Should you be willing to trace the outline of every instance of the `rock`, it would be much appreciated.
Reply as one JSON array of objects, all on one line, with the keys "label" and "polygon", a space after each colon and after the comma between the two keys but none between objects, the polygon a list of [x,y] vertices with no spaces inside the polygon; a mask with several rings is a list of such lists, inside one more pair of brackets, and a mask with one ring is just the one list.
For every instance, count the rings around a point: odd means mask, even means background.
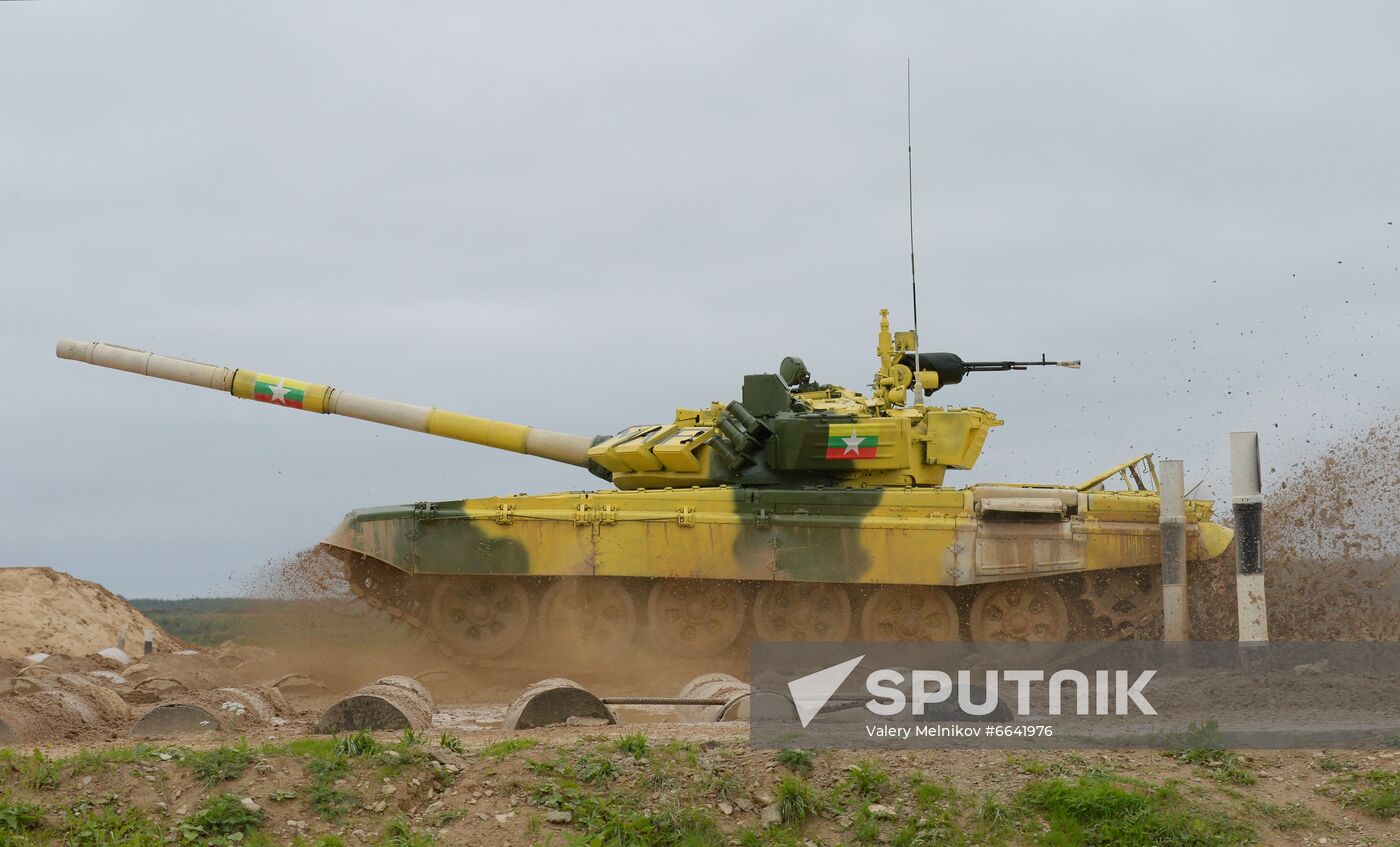
[{"label": "rock", "polygon": [[734,810],[733,805],[726,801],[722,801],[718,804],[718,808],[724,815],[728,816],[732,814]]},{"label": "rock", "polygon": [[569,824],[572,820],[572,813],[565,810],[548,810],[545,815],[545,819],[548,823],[555,824]]},{"label": "rock", "polygon": [[867,812],[874,818],[887,820],[895,818],[895,811],[891,806],[883,804],[870,804],[867,808]]},{"label": "rock", "polygon": [[514,811],[508,811],[508,812],[497,814],[495,816],[496,822],[504,824],[516,815]]},{"label": "rock", "polygon": [[763,809],[760,815],[760,823],[764,826],[775,826],[781,823],[781,815],[777,805],[766,805]]},{"label": "rock", "polygon": [[740,810],[746,812],[750,811],[753,807],[752,801],[746,798],[739,798],[734,801],[736,807]]},{"label": "rock", "polygon": [[261,811],[261,807],[251,797],[245,796],[240,801],[240,805],[249,812],[255,813]]},{"label": "rock", "polygon": [[391,796],[396,793],[398,787],[392,784],[387,784],[382,787],[381,792],[384,796]]},{"label": "rock", "polygon": [[109,647],[98,650],[98,655],[102,657],[118,663],[123,666],[131,664],[131,659],[125,651],[115,647]]}]

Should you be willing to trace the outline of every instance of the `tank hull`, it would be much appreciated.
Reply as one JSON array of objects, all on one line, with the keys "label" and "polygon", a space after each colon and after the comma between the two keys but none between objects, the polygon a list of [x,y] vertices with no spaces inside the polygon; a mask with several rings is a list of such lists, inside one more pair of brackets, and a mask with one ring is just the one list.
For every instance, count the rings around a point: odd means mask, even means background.
[{"label": "tank hull", "polygon": [[[473,499],[365,509],[351,512],[323,543],[379,560],[406,574],[652,577],[958,586],[992,581],[1161,563],[1157,495],[1145,492],[1082,492],[1066,488],[997,485],[954,489],[709,489],[575,492]],[[1188,501],[1190,559],[1208,559],[1224,551],[1230,531],[1208,522],[1209,501]],[[1031,501],[1060,502],[1063,511],[1035,511]]]},{"label": "tank hull", "polygon": [[[496,662],[534,648],[586,647],[596,657],[643,645],[666,658],[717,656],[743,642],[741,636],[780,640],[1013,638],[1032,640],[1136,636],[1148,631],[1159,607],[1155,578],[1161,555],[1157,494],[1150,492],[1105,492],[1046,486],[980,485],[962,489],[729,488],[575,492],[425,503],[353,511],[322,543],[345,562],[353,590],[419,629],[463,661]],[[1209,501],[1187,501],[1189,557],[1208,560],[1224,551],[1231,531],[1209,522]]]}]

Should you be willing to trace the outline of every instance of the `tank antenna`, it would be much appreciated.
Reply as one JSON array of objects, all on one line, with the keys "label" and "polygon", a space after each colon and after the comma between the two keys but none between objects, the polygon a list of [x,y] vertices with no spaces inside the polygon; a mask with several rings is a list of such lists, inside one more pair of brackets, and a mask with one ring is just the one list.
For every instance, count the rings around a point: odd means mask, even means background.
[{"label": "tank antenna", "polygon": [[908,207],[911,283],[911,290],[915,344],[914,356],[915,370],[915,405],[923,406],[923,390],[921,382],[921,364],[919,350],[920,343],[918,331],[917,287],[915,265],[914,222],[912,164],[912,83],[911,60],[906,58],[906,130],[908,181]]}]

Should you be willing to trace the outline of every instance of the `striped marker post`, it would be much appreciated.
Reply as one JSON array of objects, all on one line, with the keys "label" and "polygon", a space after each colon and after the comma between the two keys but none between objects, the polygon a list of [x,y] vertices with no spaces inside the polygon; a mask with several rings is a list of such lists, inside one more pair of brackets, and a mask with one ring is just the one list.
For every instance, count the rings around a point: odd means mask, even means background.
[{"label": "striped marker post", "polygon": [[1237,597],[1239,641],[1243,643],[1263,643],[1269,641],[1262,550],[1262,507],[1261,476],[1257,431],[1230,433],[1230,447],[1232,478],[1232,501],[1235,526],[1235,542],[1237,557]]},{"label": "striped marker post", "polygon": [[1167,460],[1161,463],[1160,510],[1160,523],[1162,562],[1161,567],[1164,629],[1162,638],[1169,642],[1179,642],[1188,640],[1189,626],[1187,595],[1187,548],[1184,488],[1184,469],[1182,460]]}]

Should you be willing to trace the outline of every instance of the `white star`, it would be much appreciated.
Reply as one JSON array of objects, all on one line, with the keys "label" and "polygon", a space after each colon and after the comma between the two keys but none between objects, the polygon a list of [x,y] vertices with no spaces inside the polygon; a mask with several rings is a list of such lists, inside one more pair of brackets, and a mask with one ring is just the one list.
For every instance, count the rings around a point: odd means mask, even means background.
[{"label": "white star", "polygon": [[273,396],[270,402],[275,403],[279,402],[285,404],[285,397],[291,389],[285,387],[284,379],[280,378],[277,384],[269,386]]},{"label": "white star", "polygon": [[853,452],[858,454],[863,440],[862,437],[854,433],[850,436],[842,439],[846,446],[842,454],[843,456]]}]

